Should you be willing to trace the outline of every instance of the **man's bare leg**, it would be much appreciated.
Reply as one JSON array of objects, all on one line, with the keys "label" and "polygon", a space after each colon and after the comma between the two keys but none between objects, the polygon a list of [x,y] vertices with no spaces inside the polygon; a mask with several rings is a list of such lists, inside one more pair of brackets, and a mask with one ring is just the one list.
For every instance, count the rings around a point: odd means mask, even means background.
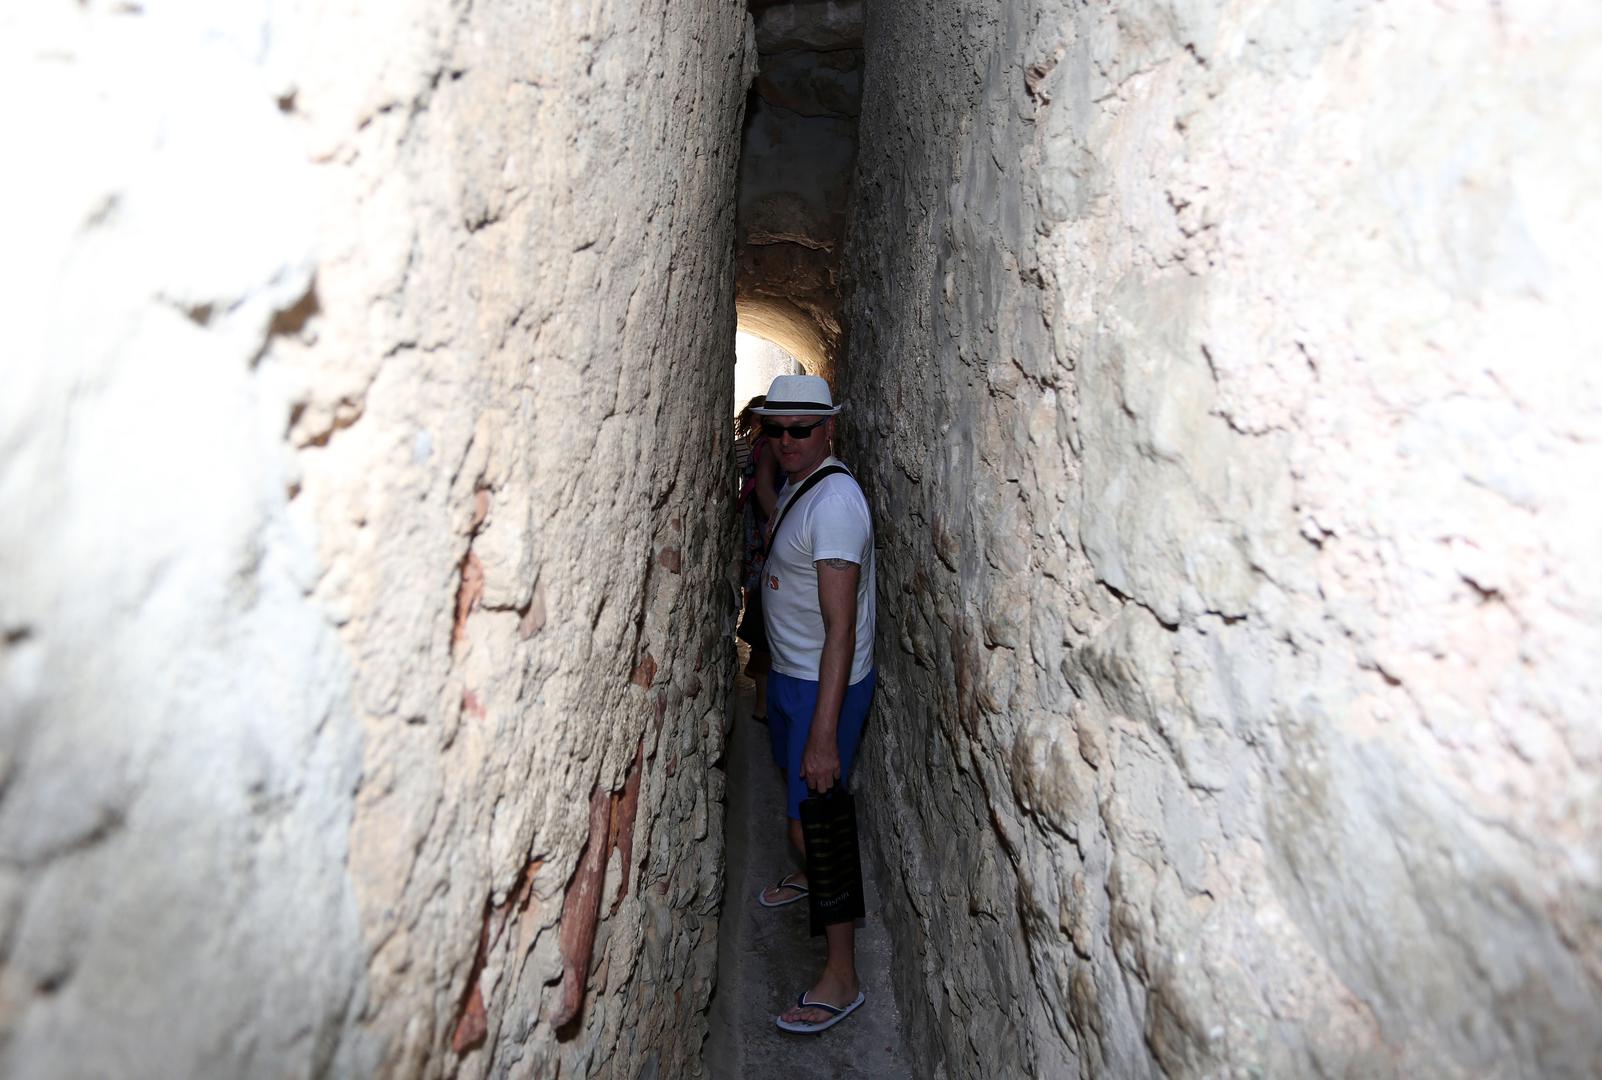
[{"label": "man's bare leg", "polygon": [[753,717],[759,720],[765,720],[767,715],[766,698],[766,692],[768,676],[765,670],[750,674],[756,687],[755,702]]},{"label": "man's bare leg", "polygon": [[[790,820],[788,832],[791,845],[801,857],[803,868],[805,864],[805,851],[804,838],[800,822],[796,820]],[[789,891],[775,887],[765,889],[763,895],[765,900],[770,903],[778,903],[790,895]],[[807,886],[807,878],[804,869],[784,876],[781,880],[799,885],[803,888]]]},{"label": "man's bare leg", "polygon": [[767,717],[767,684],[772,662],[771,655],[766,648],[753,645],[750,649],[744,672],[755,683],[755,691],[752,715],[754,719],[765,721]]},{"label": "man's bare leg", "polygon": [[[845,922],[825,927],[827,955],[824,969],[818,980],[807,993],[808,1000],[825,1002],[842,1008],[854,1000],[860,988],[854,961],[854,922]],[[833,1014],[821,1009],[797,1006],[790,1007],[781,1016],[788,1022],[819,1023],[826,1021]],[[792,845],[805,857],[805,844],[800,822],[791,820],[789,832]],[[788,879],[804,885],[806,879],[803,873]]]}]

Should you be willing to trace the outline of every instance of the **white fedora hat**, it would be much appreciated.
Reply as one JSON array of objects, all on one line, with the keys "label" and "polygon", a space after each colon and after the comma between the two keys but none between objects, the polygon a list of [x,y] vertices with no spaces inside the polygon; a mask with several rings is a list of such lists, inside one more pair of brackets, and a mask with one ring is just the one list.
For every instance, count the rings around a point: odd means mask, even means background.
[{"label": "white fedora hat", "polygon": [[781,375],[774,378],[766,396],[764,406],[753,410],[753,414],[765,416],[814,415],[832,416],[838,414],[843,407],[833,404],[829,383],[822,377],[813,375]]}]

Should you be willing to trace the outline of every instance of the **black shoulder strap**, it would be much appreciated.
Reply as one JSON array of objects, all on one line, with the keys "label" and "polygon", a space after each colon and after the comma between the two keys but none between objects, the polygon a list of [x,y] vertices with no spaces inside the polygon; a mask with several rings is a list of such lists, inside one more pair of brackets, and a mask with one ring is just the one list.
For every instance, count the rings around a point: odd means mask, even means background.
[{"label": "black shoulder strap", "polygon": [[817,470],[808,477],[788,500],[770,532],[762,552],[764,562],[776,541],[779,530],[791,509],[805,496],[810,489],[827,476],[837,474],[850,475],[849,470],[840,464],[826,466]]}]

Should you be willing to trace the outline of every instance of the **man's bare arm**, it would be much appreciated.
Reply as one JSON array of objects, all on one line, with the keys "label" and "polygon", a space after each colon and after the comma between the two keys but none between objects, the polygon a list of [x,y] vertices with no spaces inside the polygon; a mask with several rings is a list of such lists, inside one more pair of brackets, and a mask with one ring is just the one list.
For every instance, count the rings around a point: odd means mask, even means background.
[{"label": "man's bare arm", "polygon": [[819,608],[823,618],[825,634],[820,663],[818,696],[801,770],[810,787],[820,791],[829,790],[840,775],[837,736],[839,717],[849,680],[854,653],[857,608],[856,597],[861,570],[858,564],[842,559],[826,559],[817,561]]}]

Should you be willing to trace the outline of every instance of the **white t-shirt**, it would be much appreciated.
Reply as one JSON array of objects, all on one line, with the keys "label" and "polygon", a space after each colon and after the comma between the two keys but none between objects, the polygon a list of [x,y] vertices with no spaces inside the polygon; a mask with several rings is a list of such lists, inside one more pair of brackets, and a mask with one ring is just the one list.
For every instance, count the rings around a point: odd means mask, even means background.
[{"label": "white t-shirt", "polygon": [[[872,671],[876,615],[876,592],[873,536],[869,508],[860,487],[849,474],[833,474],[816,483],[782,522],[763,572],[763,611],[774,670],[799,679],[818,680],[825,632],[818,596],[817,560],[842,559],[859,565],[854,653],[849,681],[853,686]],[[788,484],[780,496],[774,517],[777,521],[797,486]],[[818,468],[842,464],[831,455]]]}]

